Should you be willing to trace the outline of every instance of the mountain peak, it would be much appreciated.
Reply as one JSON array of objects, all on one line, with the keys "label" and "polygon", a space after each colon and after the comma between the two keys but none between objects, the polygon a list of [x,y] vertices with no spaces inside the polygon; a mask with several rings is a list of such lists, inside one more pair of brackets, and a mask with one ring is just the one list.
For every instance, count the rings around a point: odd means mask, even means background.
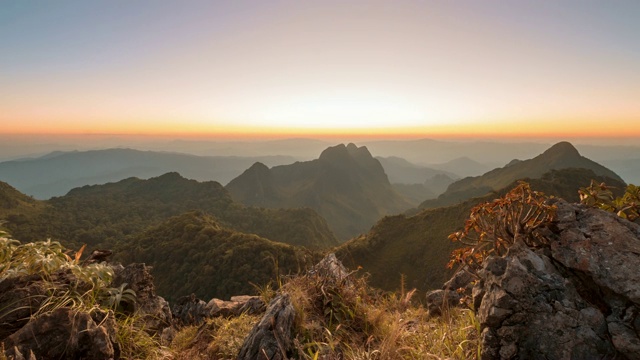
[{"label": "mountain peak", "polygon": [[359,147],[353,143],[349,143],[348,145],[340,144],[328,148],[323,151],[318,159],[321,159],[334,162],[334,161],[342,159],[348,159],[348,158],[360,160],[365,159],[373,159],[373,157],[369,151],[366,146]]},{"label": "mountain peak", "polygon": [[151,180],[155,179],[156,181],[165,182],[173,182],[187,179],[177,172],[173,171],[174,172],[168,172],[162,175],[149,179]]},{"label": "mountain peak", "polygon": [[339,145],[329,147],[322,152],[319,159],[324,160],[332,161],[336,159],[341,159],[349,156],[349,152],[344,144],[337,144]]},{"label": "mountain peak", "polygon": [[542,155],[550,156],[577,157],[581,156],[577,149],[569,142],[565,141],[555,144],[544,152]]},{"label": "mountain peak", "polygon": [[267,172],[269,171],[269,167],[267,167],[264,163],[260,162],[256,162],[246,171],[254,171]]}]

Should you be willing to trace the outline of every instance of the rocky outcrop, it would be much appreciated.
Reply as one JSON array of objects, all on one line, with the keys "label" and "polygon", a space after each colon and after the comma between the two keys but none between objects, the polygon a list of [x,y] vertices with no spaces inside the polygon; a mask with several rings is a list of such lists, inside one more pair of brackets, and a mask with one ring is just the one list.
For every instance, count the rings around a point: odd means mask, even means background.
[{"label": "rocky outcrop", "polygon": [[482,331],[482,359],[600,359],[604,358],[629,359],[640,358],[640,245],[640,226],[606,212],[556,200],[557,212],[556,221],[543,231],[551,243],[548,247],[532,249],[519,242],[510,248],[505,257],[489,257],[479,274],[480,280],[473,289],[473,299]]},{"label": "rocky outcrop", "polygon": [[185,296],[178,299],[172,309],[172,313],[174,321],[174,325],[181,326],[201,325],[206,319],[209,311],[206,309],[207,303],[197,298],[194,293],[189,296]]},{"label": "rocky outcrop", "polygon": [[232,317],[239,316],[244,313],[251,315],[259,314],[264,312],[266,308],[264,301],[259,296],[252,296],[244,295],[231,297],[230,301],[221,300],[216,298],[212,299],[207,303],[197,298],[194,293],[190,295],[178,299],[172,310],[174,321],[174,325],[178,326],[201,325],[207,318],[222,317]]},{"label": "rocky outcrop", "polygon": [[426,304],[429,314],[429,315],[436,316],[441,315],[444,309],[454,307],[460,305],[463,297],[472,294],[472,282],[475,278],[466,268],[462,268],[454,274],[452,278],[443,285],[442,289],[439,289],[431,291],[426,294]]},{"label": "rocky outcrop", "polygon": [[349,273],[347,269],[340,260],[338,260],[334,253],[329,253],[331,254],[326,255],[323,259],[310,270],[308,271],[308,275],[311,276],[321,277],[327,279],[329,279],[334,282],[341,282],[347,279]]},{"label": "rocky outcrop", "polygon": [[77,311],[71,308],[59,308],[51,312],[44,314],[30,321],[23,327],[4,340],[3,344],[6,349],[5,355],[10,358],[17,358],[31,354],[38,359],[111,359],[119,357],[119,347],[116,341],[116,325],[112,312],[106,312],[96,309],[90,313]]},{"label": "rocky outcrop", "polygon": [[[50,287],[48,284],[44,283],[40,275],[19,276],[6,278],[0,281],[0,341],[1,341],[21,328],[29,321],[31,314],[37,310],[45,299]],[[56,276],[61,276],[57,273]]]},{"label": "rocky outcrop", "polygon": [[295,310],[288,294],[279,294],[270,303],[263,318],[260,321],[252,330],[245,340],[237,358],[239,360],[254,360],[258,359],[271,360],[287,360],[292,346],[292,335],[295,317]]},{"label": "rocky outcrop", "polygon": [[238,316],[244,313],[251,315],[259,314],[264,312],[266,308],[266,305],[260,297],[256,296],[240,295],[242,296],[234,296],[230,298],[230,301],[226,301],[214,298],[208,302],[206,306],[209,317],[227,317]]},{"label": "rocky outcrop", "polygon": [[132,289],[136,294],[136,304],[135,309],[142,318],[145,323],[145,329],[152,334],[157,334],[161,333],[163,329],[171,325],[172,319],[171,310],[167,301],[163,298],[156,295],[153,277],[150,272],[152,268],[142,263],[134,263],[125,267],[119,266],[114,266],[114,271],[115,275],[111,287],[118,287],[126,283],[128,288]]}]

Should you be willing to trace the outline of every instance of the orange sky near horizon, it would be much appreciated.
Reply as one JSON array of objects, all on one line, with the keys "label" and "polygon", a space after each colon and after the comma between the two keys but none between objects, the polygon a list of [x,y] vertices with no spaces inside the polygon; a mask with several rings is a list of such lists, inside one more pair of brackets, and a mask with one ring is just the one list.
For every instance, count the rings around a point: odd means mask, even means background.
[{"label": "orange sky near horizon", "polygon": [[190,2],[183,4],[162,0],[121,4],[109,3],[91,4],[75,0],[62,0],[56,4],[17,2],[7,6],[0,15],[0,43],[4,44],[0,64],[0,134],[131,134],[185,137],[380,137],[409,138],[432,137],[640,137],[640,24],[634,15],[640,12],[640,2],[605,3],[595,0],[543,3],[531,0],[516,2],[435,1],[330,0],[319,2],[238,0],[233,2]]}]

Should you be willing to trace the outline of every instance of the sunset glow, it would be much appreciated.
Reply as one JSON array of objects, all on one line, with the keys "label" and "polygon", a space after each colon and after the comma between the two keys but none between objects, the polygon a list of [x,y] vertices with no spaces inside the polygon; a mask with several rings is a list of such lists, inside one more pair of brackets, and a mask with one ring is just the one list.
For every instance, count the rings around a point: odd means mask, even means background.
[{"label": "sunset glow", "polygon": [[565,1],[541,4],[534,1],[507,2],[441,1],[345,1],[300,2],[290,1],[178,2],[92,3],[65,0],[54,4],[18,2],[4,5],[0,17],[0,43],[4,44],[0,61],[0,134],[132,134],[223,137],[344,136],[411,137],[531,136],[640,137],[640,45],[638,41],[640,4],[636,2]]}]

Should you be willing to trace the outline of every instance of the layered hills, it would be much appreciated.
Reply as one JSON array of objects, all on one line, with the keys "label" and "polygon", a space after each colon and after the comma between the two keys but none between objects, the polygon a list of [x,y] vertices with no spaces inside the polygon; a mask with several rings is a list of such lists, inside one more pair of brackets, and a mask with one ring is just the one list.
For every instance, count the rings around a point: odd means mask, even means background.
[{"label": "layered hills", "polygon": [[294,158],[286,156],[262,156],[256,157],[220,156],[199,156],[176,153],[132,150],[134,149],[106,149],[102,150],[59,152],[53,152],[42,157],[0,162],[0,180],[11,184],[22,192],[40,199],[63,195],[73,188],[86,185],[101,184],[118,181],[131,177],[147,178],[159,176],[168,172],[179,172],[185,177],[201,181],[214,180],[225,184],[238,175],[254,162],[259,161],[272,166],[294,162]]},{"label": "layered hills", "polygon": [[245,204],[273,208],[289,208],[308,207],[315,210],[326,219],[328,224],[339,239],[345,240],[366,231],[382,216],[401,212],[411,207],[410,203],[394,191],[379,161],[372,156],[366,147],[358,147],[353,144],[342,144],[325,149],[318,159],[314,160],[269,168],[263,164],[257,163],[229,183],[226,187],[234,199]]},{"label": "layered hills", "polygon": [[561,142],[554,145],[539,155],[531,159],[522,161],[518,160],[513,160],[503,167],[492,170],[480,176],[464,178],[451,184],[444,193],[433,200],[427,200],[421,204],[419,208],[434,208],[459,203],[467,199],[484,195],[492,191],[498,191],[516,180],[524,178],[539,178],[548,171],[556,169],[578,168],[591,170],[597,175],[607,177],[623,183],[623,181],[617,174],[603,166],[581,155],[575,147],[568,142]]},{"label": "layered hills", "polygon": [[417,165],[399,157],[375,157],[381,164],[385,172],[388,176],[389,180],[392,184],[416,184],[423,183],[429,179],[439,175],[445,175],[453,179],[458,179],[459,177],[456,173],[449,171],[436,169],[429,167]]},{"label": "layered hills", "polygon": [[[199,210],[215,216],[224,226],[237,231],[254,234],[275,241],[312,248],[324,248],[336,245],[337,241],[324,220],[312,209],[264,209],[248,207],[233,201],[225,188],[215,181],[201,182],[187,179],[176,173],[168,173],[161,176],[146,180],[131,178],[114,183],[88,186],[74,189],[64,196],[37,202],[40,206],[31,211],[15,212],[7,217],[7,226],[13,235],[26,241],[32,241],[49,237],[76,247],[85,243],[93,247],[110,247],[138,233],[171,217],[190,211]],[[4,194],[13,198],[19,193],[5,184]]]}]

